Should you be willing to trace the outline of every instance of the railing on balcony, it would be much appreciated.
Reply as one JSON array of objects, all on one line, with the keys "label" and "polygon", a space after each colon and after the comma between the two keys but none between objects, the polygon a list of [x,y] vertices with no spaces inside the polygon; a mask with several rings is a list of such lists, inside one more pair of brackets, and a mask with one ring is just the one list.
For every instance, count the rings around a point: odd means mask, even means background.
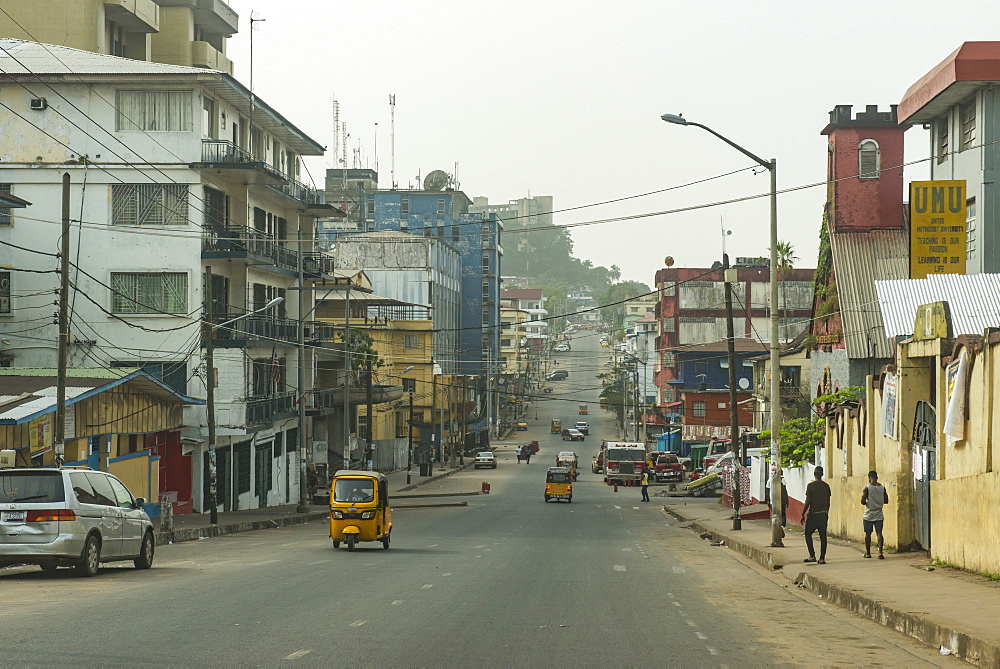
[{"label": "railing on balcony", "polygon": [[213,252],[231,252],[237,254],[248,254],[282,268],[293,270],[297,270],[298,255],[296,251],[284,247],[269,234],[248,227],[229,224],[210,224],[203,235],[203,250]]},{"label": "railing on balcony", "polygon": [[290,179],[265,161],[257,159],[248,151],[227,140],[202,139],[202,162],[217,165],[253,166],[267,172],[271,177],[284,182]]},{"label": "railing on balcony", "polygon": [[304,272],[310,275],[333,274],[334,270],[334,258],[325,253],[319,252],[303,252],[303,264]]},{"label": "railing on balcony", "polygon": [[324,204],[322,192],[307,186],[298,181],[287,176],[284,177],[287,183],[276,185],[270,185],[271,188],[280,192],[295,200],[307,205],[313,205]]},{"label": "railing on balcony", "polygon": [[[242,342],[258,340],[264,340],[274,342],[285,342],[289,345],[293,345],[297,342],[298,334],[298,321],[286,318],[276,318],[261,314],[254,314],[213,330],[215,337],[214,346],[225,346],[227,342]],[[214,320],[217,325],[236,318],[244,314],[238,313],[215,314]]]},{"label": "railing on balcony", "polygon": [[287,417],[295,413],[296,392],[292,391],[263,396],[249,396],[246,401],[246,420],[248,426],[252,426],[268,424],[279,418]]}]

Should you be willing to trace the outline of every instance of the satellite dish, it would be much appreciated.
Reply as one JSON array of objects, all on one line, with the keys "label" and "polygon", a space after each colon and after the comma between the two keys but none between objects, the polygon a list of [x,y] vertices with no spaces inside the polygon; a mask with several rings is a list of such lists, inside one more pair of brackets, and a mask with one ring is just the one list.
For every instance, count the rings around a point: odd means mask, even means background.
[{"label": "satellite dish", "polygon": [[674,263],[674,258],[671,256],[666,256],[664,260],[664,265],[667,267],[672,267]]},{"label": "satellite dish", "polygon": [[423,184],[425,190],[435,191],[439,191],[445,188],[450,183],[451,177],[449,174],[441,170],[434,170],[427,175],[424,179]]},{"label": "satellite dish", "polygon": [[738,382],[739,387],[744,390],[748,389],[750,385],[749,380],[745,378],[740,378]]}]

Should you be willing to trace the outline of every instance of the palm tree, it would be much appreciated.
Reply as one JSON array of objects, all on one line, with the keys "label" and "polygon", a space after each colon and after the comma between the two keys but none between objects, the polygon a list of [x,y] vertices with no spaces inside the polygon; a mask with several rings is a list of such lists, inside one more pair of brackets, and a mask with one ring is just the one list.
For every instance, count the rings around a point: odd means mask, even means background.
[{"label": "palm tree", "polygon": [[[778,241],[776,246],[777,264],[777,273],[778,279],[781,283],[781,299],[782,307],[787,317],[787,299],[784,285],[784,281],[791,273],[794,268],[794,262],[799,258],[795,255],[793,246],[790,242],[784,241]],[[789,330],[787,323],[785,324],[785,340],[787,343]]]}]

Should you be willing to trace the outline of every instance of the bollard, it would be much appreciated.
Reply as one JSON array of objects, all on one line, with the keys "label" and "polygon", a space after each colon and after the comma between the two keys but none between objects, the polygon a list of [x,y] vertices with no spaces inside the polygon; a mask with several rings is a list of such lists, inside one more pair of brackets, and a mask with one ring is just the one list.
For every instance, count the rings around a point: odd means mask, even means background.
[{"label": "bollard", "polygon": [[488,482],[484,481],[482,483],[482,493],[485,494],[489,494],[490,492],[490,485]]},{"label": "bollard", "polygon": [[160,495],[159,499],[160,507],[160,532],[173,532],[173,512],[172,503],[170,497],[166,495]]},{"label": "bollard", "polygon": [[618,492],[618,485],[616,482],[613,487],[614,488],[614,492]]}]

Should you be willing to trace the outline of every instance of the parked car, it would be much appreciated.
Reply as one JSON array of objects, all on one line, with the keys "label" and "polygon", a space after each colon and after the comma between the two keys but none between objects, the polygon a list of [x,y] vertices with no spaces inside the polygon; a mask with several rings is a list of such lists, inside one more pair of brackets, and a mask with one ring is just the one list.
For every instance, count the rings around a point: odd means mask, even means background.
[{"label": "parked car", "polygon": [[0,567],[16,564],[36,564],[46,571],[53,571],[60,567],[73,567],[81,576],[96,576],[102,563],[131,560],[138,570],[152,567],[156,541],[151,521],[144,509],[146,499],[134,497],[120,480],[108,473],[79,468],[0,468]]},{"label": "parked car", "polygon": [[674,481],[682,481],[686,470],[677,455],[673,454],[662,454],[657,457],[654,467],[654,477],[657,482]]},{"label": "parked car", "polygon": [[557,370],[550,373],[546,376],[546,380],[550,381],[563,380],[568,378],[568,372],[564,370]]},{"label": "parked car", "polygon": [[497,465],[497,461],[493,452],[479,452],[475,457],[474,464],[474,468],[477,469],[484,467],[496,469]]},{"label": "parked car", "polygon": [[592,461],[592,472],[595,474],[602,473],[604,469],[604,457],[605,451],[602,450],[595,455]]},{"label": "parked car", "polygon": [[589,424],[584,421],[579,421],[575,423],[574,428],[579,431],[585,435],[589,435]]},{"label": "parked car", "polygon": [[574,429],[567,429],[562,431],[562,440],[580,441],[584,441],[585,437],[583,433],[578,430]]},{"label": "parked car", "polygon": [[518,420],[516,424],[516,429],[519,431],[525,431],[528,429],[528,425],[526,421],[524,420]]}]

